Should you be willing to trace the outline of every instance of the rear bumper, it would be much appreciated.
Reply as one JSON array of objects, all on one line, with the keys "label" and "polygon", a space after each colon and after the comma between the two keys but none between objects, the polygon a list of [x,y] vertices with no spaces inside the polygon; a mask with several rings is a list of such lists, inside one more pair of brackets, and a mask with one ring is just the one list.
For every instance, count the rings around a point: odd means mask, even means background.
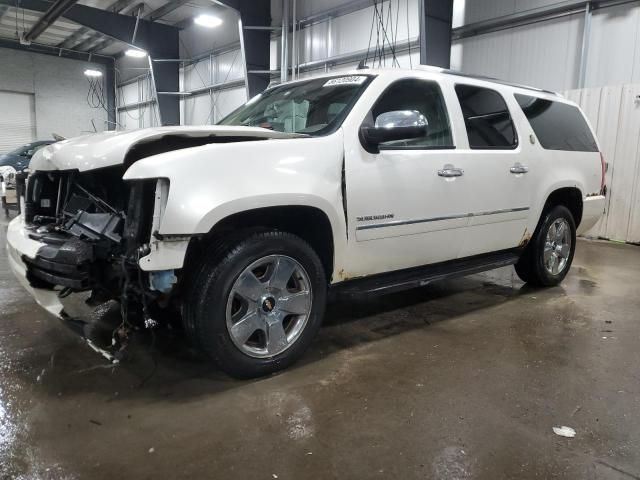
[{"label": "rear bumper", "polygon": [[56,291],[47,289],[34,288],[30,284],[27,278],[27,266],[22,259],[24,257],[35,260],[38,250],[46,244],[31,239],[23,225],[21,215],[10,222],[7,232],[7,247],[9,264],[11,269],[21,284],[34,298],[38,304],[57,317],[62,317],[63,306],[59,299]]},{"label": "rear bumper", "polygon": [[583,201],[583,206],[582,219],[576,233],[580,235],[591,229],[598,221],[604,213],[606,197],[601,195],[587,197]]}]

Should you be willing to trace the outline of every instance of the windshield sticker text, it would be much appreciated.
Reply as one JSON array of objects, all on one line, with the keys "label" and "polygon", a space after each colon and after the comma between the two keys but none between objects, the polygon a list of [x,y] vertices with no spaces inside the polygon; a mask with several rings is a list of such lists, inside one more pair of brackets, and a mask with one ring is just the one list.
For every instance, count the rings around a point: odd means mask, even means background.
[{"label": "windshield sticker text", "polygon": [[346,76],[344,77],[333,78],[327,81],[323,86],[324,87],[343,85],[360,85],[366,80],[367,76]]}]

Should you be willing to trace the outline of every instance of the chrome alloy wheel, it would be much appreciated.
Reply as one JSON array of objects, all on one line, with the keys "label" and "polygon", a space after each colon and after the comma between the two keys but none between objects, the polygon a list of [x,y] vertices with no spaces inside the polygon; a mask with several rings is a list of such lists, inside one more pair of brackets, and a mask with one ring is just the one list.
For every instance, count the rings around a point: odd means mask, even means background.
[{"label": "chrome alloy wheel", "polygon": [[550,226],[547,232],[544,249],[543,262],[546,270],[553,275],[557,275],[565,269],[570,255],[572,239],[570,226],[567,220],[563,218],[557,218]]},{"label": "chrome alloy wheel", "polygon": [[300,263],[290,257],[282,255],[269,255],[253,262],[241,272],[233,285],[227,301],[226,314],[226,325],[232,341],[246,355],[257,358],[271,357],[280,354],[292,346],[303,332],[311,312],[313,298],[311,284],[307,273]]}]

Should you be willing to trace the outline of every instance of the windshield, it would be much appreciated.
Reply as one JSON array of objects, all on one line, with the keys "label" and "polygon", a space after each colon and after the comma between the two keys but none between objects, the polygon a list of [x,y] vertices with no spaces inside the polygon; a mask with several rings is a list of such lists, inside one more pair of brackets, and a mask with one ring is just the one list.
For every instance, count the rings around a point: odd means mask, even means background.
[{"label": "windshield", "polygon": [[336,130],[340,125],[357,99],[373,77],[365,75],[350,75],[330,78],[321,78],[272,88],[253,98],[247,103],[219,122],[220,125],[250,126],[266,128],[282,132],[304,133],[316,136],[328,134]]}]

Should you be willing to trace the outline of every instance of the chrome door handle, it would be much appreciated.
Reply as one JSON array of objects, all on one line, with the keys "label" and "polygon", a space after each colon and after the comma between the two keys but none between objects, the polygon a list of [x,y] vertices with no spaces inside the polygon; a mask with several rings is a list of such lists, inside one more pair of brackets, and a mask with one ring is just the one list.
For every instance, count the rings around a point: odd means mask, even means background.
[{"label": "chrome door handle", "polygon": [[510,168],[510,172],[514,174],[523,174],[528,172],[529,171],[528,167],[520,164],[515,164]]},{"label": "chrome door handle", "polygon": [[447,166],[445,166],[445,168],[438,170],[438,176],[443,177],[459,177],[463,175],[464,174],[464,170],[463,169]]}]

